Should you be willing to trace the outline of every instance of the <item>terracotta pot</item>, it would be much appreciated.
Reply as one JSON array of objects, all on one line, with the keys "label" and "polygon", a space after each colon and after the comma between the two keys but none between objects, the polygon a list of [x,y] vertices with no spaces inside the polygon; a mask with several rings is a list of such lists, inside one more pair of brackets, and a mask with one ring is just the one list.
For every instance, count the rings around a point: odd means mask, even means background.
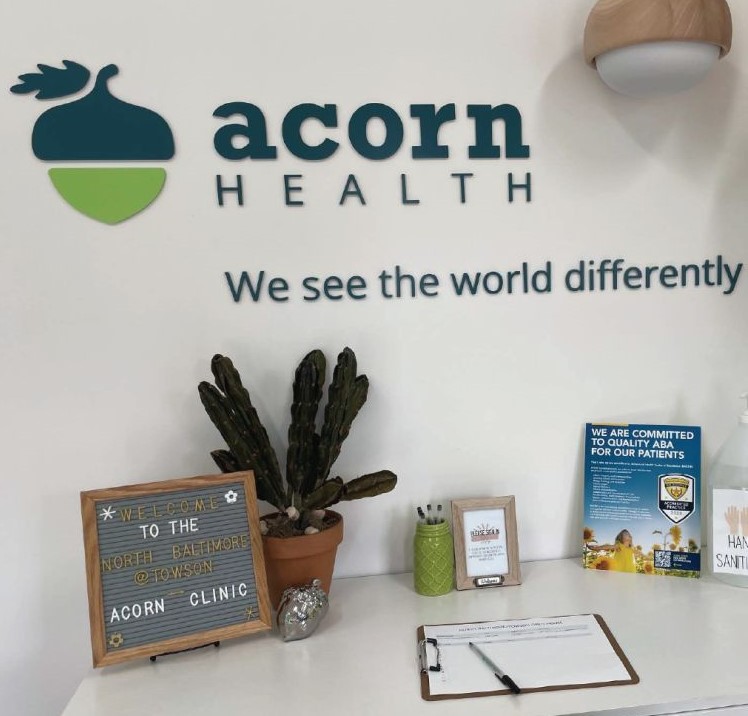
[{"label": "terracotta pot", "polygon": [[289,587],[299,586],[310,583],[314,579],[320,579],[322,588],[329,594],[337,549],[343,537],[343,516],[329,509],[327,514],[337,517],[337,522],[332,526],[316,534],[284,538],[263,536],[263,551],[269,592],[272,608],[277,608],[284,590]]}]

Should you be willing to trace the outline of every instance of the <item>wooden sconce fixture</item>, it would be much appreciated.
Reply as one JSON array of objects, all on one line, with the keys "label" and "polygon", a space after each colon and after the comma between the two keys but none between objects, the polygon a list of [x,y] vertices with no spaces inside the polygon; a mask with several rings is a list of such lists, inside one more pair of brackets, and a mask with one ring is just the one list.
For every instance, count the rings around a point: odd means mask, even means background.
[{"label": "wooden sconce fixture", "polygon": [[670,94],[688,89],[705,77],[718,60],[730,51],[732,40],[732,25],[730,9],[726,0],[599,0],[590,13],[585,30],[584,43],[585,59],[590,66],[595,67],[605,83],[617,92],[640,97]]}]

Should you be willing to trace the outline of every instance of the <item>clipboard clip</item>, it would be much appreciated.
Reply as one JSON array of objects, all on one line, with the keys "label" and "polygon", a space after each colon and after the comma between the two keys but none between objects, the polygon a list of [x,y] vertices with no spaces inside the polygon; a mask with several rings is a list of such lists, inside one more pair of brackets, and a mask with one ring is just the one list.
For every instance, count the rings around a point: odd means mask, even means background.
[{"label": "clipboard clip", "polygon": [[[419,641],[418,646],[419,651],[418,655],[420,670],[423,673],[427,671],[434,672],[440,672],[442,668],[440,661],[440,652],[436,638],[427,638]],[[435,648],[436,654],[436,666],[430,666],[428,662],[427,645],[431,645]]]},{"label": "clipboard clip", "polygon": [[497,575],[495,576],[478,577],[474,579],[474,583],[475,587],[502,586],[505,580],[505,575]]}]

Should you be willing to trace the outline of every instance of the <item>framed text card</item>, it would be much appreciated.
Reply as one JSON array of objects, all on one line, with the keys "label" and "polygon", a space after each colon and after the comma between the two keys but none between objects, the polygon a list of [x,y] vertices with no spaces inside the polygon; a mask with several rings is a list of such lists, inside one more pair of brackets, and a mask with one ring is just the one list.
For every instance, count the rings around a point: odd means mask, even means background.
[{"label": "framed text card", "polygon": [[229,638],[272,628],[253,475],[248,471],[81,492],[93,662],[96,667],[198,646]]},{"label": "framed text card", "polygon": [[458,500],[452,502],[455,556],[456,580],[457,589],[466,589],[478,587],[518,585],[521,581],[519,561],[515,503],[513,496]]}]

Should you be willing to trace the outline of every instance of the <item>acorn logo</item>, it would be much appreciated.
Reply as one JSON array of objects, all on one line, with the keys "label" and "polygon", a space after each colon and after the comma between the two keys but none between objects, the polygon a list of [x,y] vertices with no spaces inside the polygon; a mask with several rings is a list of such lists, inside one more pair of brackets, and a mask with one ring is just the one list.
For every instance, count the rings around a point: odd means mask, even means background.
[{"label": "acorn logo", "polygon": [[[174,139],[169,125],[158,113],[140,106],[124,102],[111,94],[107,84],[119,71],[116,65],[110,64],[99,71],[92,90],[80,99],[50,108],[37,119],[32,132],[32,150],[39,160],[56,163],[48,172],[53,185],[68,204],[89,217],[108,224],[120,223],[147,208],[161,194],[166,178],[166,170],[159,166],[124,166],[119,163],[143,162],[158,163],[169,160],[174,156]],[[63,60],[63,69],[38,64],[39,72],[19,75],[21,82],[11,87],[11,92],[18,94],[35,94],[37,100],[55,100],[78,93],[88,84],[91,74],[87,68],[75,62]]]}]

